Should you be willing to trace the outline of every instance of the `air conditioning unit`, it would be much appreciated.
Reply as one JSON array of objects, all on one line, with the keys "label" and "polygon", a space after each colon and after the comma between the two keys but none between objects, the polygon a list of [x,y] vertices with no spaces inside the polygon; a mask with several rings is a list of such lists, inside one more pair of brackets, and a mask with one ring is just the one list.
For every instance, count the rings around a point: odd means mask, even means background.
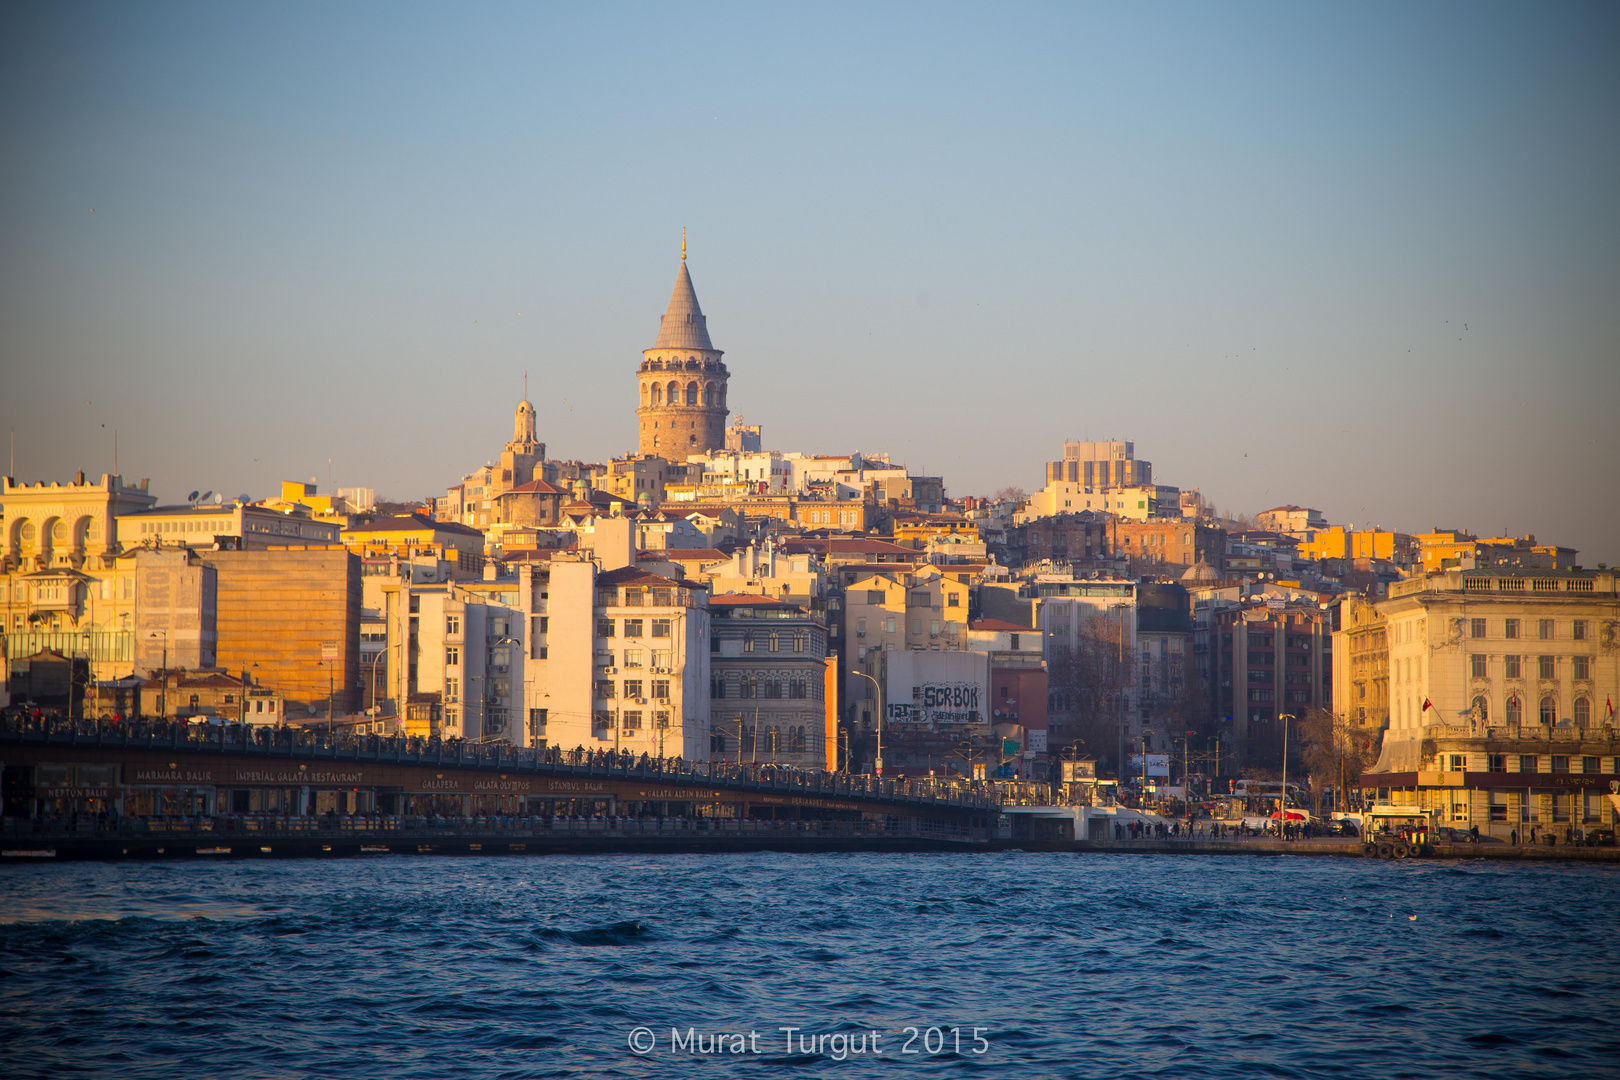
[{"label": "air conditioning unit", "polygon": [[610,666],[602,668],[605,674],[617,674],[617,668]]},{"label": "air conditioning unit", "polygon": [[667,705],[670,699],[666,697],[660,697],[656,699],[657,703]]},{"label": "air conditioning unit", "polygon": [[636,704],[640,705],[644,705],[648,704],[648,698],[636,698],[635,700]]}]

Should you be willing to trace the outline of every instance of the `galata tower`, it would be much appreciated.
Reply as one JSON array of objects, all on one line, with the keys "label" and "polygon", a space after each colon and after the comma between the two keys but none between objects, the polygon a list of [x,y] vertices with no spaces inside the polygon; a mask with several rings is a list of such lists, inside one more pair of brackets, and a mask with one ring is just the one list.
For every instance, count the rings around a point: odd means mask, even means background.
[{"label": "galata tower", "polygon": [[686,263],[686,240],[683,232],[680,270],[654,346],[646,350],[639,371],[639,453],[681,463],[689,455],[705,454],[724,447],[728,371],[722,361],[723,351],[713,348]]}]

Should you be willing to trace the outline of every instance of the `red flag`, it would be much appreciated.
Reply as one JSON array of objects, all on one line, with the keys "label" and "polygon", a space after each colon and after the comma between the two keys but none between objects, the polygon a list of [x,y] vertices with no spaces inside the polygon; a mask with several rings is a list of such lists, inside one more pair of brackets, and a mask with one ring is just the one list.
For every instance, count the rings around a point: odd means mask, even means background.
[{"label": "red flag", "polygon": [[1615,710],[1610,697],[1606,694],[1606,705],[1608,714],[1611,718],[1615,715]]},{"label": "red flag", "polygon": [[1423,702],[1421,711],[1425,712],[1432,708],[1432,705],[1429,699],[1425,698]]}]

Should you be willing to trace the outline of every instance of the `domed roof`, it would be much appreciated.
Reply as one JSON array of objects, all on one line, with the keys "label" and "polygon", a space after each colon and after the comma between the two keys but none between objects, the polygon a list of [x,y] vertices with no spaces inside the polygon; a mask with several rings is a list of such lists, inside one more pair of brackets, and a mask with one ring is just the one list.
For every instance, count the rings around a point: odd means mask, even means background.
[{"label": "domed roof", "polygon": [[1214,582],[1220,580],[1220,574],[1200,556],[1195,564],[1182,574],[1181,581],[1185,583],[1199,583]]}]

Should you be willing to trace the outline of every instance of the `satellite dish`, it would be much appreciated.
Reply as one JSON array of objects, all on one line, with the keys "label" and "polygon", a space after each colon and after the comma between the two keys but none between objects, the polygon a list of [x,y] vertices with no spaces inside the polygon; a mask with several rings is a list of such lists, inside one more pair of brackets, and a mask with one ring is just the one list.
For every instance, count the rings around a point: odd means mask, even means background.
[{"label": "satellite dish", "polygon": [[212,490],[204,492],[199,498],[199,501],[203,501],[205,502],[213,496]]},{"label": "satellite dish", "polygon": [[217,505],[223,502],[223,493],[216,493],[214,496],[214,500]]},{"label": "satellite dish", "polygon": [[251,501],[250,497],[246,492],[238,496],[236,501],[245,504]]},{"label": "satellite dish", "polygon": [[188,502],[195,503],[198,499],[200,493],[194,489],[188,496]]}]

